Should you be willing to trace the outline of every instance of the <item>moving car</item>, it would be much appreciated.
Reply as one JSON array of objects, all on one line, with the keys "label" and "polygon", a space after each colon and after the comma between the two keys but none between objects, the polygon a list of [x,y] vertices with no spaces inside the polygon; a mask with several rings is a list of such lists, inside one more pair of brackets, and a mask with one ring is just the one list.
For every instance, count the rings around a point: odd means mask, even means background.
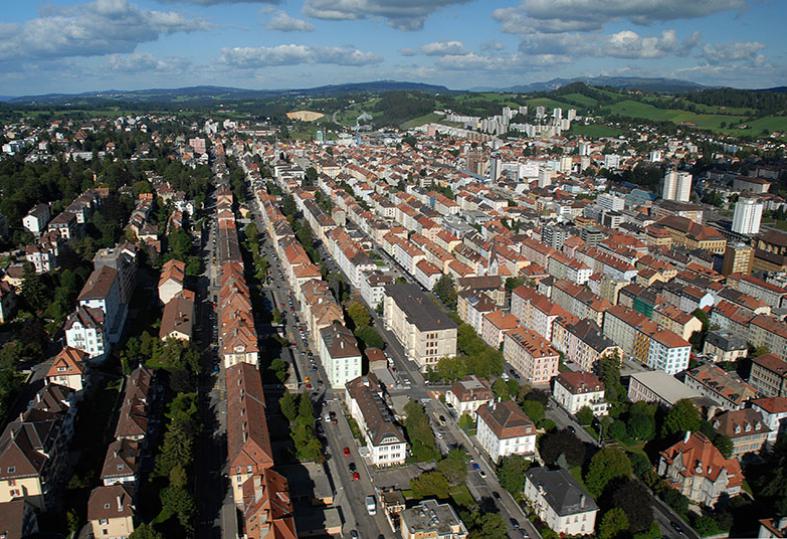
[{"label": "moving car", "polygon": [[352,477],[353,481],[358,481],[360,478],[360,474],[356,471],[357,472],[353,472]]},{"label": "moving car", "polygon": [[376,502],[375,497],[370,495],[371,496],[367,496],[365,500],[366,502],[367,511],[369,515],[375,515],[376,513]]},{"label": "moving car", "polygon": [[349,457],[350,455],[350,451],[349,447],[344,447],[343,449],[343,453],[345,457]]}]

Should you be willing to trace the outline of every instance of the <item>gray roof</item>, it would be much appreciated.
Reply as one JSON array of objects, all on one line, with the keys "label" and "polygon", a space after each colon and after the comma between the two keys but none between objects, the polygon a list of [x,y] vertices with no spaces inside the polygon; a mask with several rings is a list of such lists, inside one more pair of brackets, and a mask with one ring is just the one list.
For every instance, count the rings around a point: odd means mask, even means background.
[{"label": "gray roof", "polygon": [[457,324],[430,299],[427,295],[423,293],[417,285],[406,283],[400,283],[386,286],[386,294],[394,300],[399,308],[404,312],[409,322],[415,325],[419,331],[437,331],[451,329],[457,329]]},{"label": "gray roof", "polygon": [[526,473],[526,479],[538,489],[543,489],[543,497],[557,514],[564,516],[598,510],[592,496],[581,487],[565,469],[550,470],[545,467],[530,468]]}]

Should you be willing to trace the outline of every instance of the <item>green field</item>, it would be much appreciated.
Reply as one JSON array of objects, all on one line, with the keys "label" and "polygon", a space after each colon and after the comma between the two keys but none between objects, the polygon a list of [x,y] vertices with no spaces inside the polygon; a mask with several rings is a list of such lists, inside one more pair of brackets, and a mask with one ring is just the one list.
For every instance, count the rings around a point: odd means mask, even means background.
[{"label": "green field", "polygon": [[574,123],[571,126],[570,133],[593,138],[608,137],[616,137],[621,135],[625,132],[618,128],[596,124],[585,125]]},{"label": "green field", "polygon": [[599,102],[597,100],[589,96],[583,94],[577,93],[572,93],[559,96],[560,99],[570,103],[576,106],[587,107],[587,108],[596,106]]},{"label": "green field", "polygon": [[745,120],[746,116],[721,114],[700,114],[685,110],[659,108],[647,103],[628,99],[603,107],[608,113],[633,118],[655,121],[667,121],[679,124],[689,125],[703,129],[722,130],[721,123],[730,124]]},{"label": "green field", "polygon": [[411,129],[426,124],[434,122],[440,122],[444,117],[433,112],[412,119],[408,121],[403,123],[401,126],[402,129]]},{"label": "green field", "polygon": [[558,101],[554,99],[543,97],[533,98],[527,100],[526,103],[528,107],[533,108],[539,106],[543,106],[548,109],[557,108],[566,108],[568,104],[564,102]]}]

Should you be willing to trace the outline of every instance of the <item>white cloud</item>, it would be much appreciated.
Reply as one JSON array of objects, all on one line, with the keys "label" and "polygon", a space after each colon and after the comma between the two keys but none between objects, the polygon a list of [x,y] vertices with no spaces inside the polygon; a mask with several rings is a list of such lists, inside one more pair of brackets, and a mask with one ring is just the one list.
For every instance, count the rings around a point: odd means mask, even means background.
[{"label": "white cloud", "polygon": [[570,62],[571,58],[564,55],[548,54],[523,55],[518,53],[512,54],[502,54],[486,55],[472,52],[460,55],[447,55],[437,59],[436,65],[444,69],[457,71],[512,72],[521,72],[527,69],[539,69]]},{"label": "white cloud", "polygon": [[702,56],[711,64],[718,64],[722,63],[727,64],[734,62],[742,62],[749,63],[753,65],[763,65],[767,58],[759,52],[766,46],[762,43],[758,42],[734,42],[723,44],[706,44],[702,50]]},{"label": "white cloud", "polygon": [[133,53],[128,55],[114,54],[108,57],[107,64],[110,70],[128,73],[156,71],[160,72],[173,73],[181,72],[191,64],[187,59],[171,57],[167,58],[157,58],[150,54],[146,53]]},{"label": "white cloud", "polygon": [[463,42],[454,40],[452,41],[439,41],[426,44],[420,47],[420,51],[424,54],[430,56],[460,55],[466,53]]},{"label": "white cloud", "polygon": [[139,43],[155,41],[161,36],[179,32],[189,32],[208,29],[211,25],[201,20],[188,18],[177,12],[141,10],[124,0],[96,0],[92,2],[61,8],[51,8],[48,13],[20,24],[4,24],[0,30],[0,60],[13,60],[103,55],[113,53],[131,53]]},{"label": "white cloud", "polygon": [[312,24],[304,20],[293,17],[283,11],[277,11],[271,18],[266,25],[266,29],[285,32],[310,32],[315,29]]},{"label": "white cloud", "polygon": [[492,16],[501,23],[503,30],[510,33],[525,34],[531,31],[546,32],[563,32],[600,30],[607,22],[624,19],[642,25],[665,21],[698,18],[725,11],[744,9],[748,0],[522,0],[517,7],[496,9]]},{"label": "white cloud", "polygon": [[547,34],[532,34],[523,38],[520,44],[520,51],[529,54],[550,54],[569,55],[575,57],[607,57],[637,59],[651,59],[669,56],[685,56],[699,43],[699,34],[693,34],[682,41],[674,30],[666,30],[658,36],[643,36],[631,30],[625,30],[607,35],[593,34],[592,39],[586,34],[579,33]]},{"label": "white cloud", "polygon": [[418,30],[422,28],[426,19],[437,10],[447,6],[465,3],[470,0],[306,0],[304,4],[304,12],[309,16],[321,19],[332,20],[358,20],[373,17],[377,17],[385,19],[391,27],[402,30]]},{"label": "white cloud", "polygon": [[257,3],[272,4],[280,4],[283,0],[160,0],[161,2],[168,3],[181,3],[205,6],[211,6],[223,4]]},{"label": "white cloud", "polygon": [[381,62],[382,58],[372,52],[365,52],[352,47],[325,47],[290,44],[284,44],[271,47],[241,47],[221,49],[221,59],[224,63],[237,68],[252,68],[306,64],[329,64],[349,66],[363,66]]}]

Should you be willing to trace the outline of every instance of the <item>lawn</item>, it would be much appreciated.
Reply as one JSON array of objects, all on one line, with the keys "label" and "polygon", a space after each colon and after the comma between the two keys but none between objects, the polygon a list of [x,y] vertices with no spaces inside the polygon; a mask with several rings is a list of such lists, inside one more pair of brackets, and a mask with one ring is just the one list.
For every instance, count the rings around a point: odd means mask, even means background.
[{"label": "lawn", "polygon": [[462,484],[451,488],[449,491],[451,497],[455,504],[467,508],[475,507],[476,503],[469,490],[466,484]]},{"label": "lawn", "polygon": [[585,136],[593,138],[608,137],[616,137],[623,134],[623,130],[613,127],[603,125],[595,124],[584,125],[576,123],[572,123],[570,131],[573,134]]},{"label": "lawn", "polygon": [[526,103],[528,107],[533,108],[539,106],[543,106],[548,109],[557,108],[566,108],[571,106],[567,103],[555,100],[550,98],[541,97],[537,98],[528,99]]},{"label": "lawn", "polygon": [[400,125],[402,129],[411,129],[426,124],[434,122],[440,122],[444,117],[433,112],[412,119]]},{"label": "lawn", "polygon": [[593,107],[597,105],[598,101],[592,97],[577,93],[561,95],[560,98],[562,100],[568,101],[578,106],[585,107]]}]

